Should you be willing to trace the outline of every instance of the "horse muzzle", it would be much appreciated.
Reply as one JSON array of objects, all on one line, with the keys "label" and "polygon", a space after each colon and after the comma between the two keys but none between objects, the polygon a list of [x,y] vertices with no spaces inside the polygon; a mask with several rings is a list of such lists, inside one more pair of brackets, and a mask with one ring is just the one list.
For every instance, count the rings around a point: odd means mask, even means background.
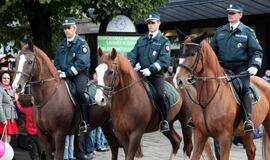
[{"label": "horse muzzle", "polygon": [[103,90],[97,89],[96,93],[95,98],[96,103],[101,106],[106,106],[108,101],[107,97],[106,97],[102,91]]}]

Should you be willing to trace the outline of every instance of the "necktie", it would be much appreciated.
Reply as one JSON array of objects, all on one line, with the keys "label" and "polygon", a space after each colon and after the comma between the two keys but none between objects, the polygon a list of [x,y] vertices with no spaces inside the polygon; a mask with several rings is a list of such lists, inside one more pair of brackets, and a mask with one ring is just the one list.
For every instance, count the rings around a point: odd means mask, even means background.
[{"label": "necktie", "polygon": [[153,36],[153,34],[149,34],[149,40],[152,40]]},{"label": "necktie", "polygon": [[67,47],[71,47],[72,43],[72,41],[68,41],[67,46]]},{"label": "necktie", "polygon": [[230,29],[231,33],[233,30],[233,26],[231,26]]}]

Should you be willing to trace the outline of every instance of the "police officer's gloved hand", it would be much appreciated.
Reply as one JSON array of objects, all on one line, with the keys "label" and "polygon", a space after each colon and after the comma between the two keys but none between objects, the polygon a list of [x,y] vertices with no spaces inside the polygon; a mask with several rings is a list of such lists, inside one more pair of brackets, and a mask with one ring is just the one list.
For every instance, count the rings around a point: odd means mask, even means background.
[{"label": "police officer's gloved hand", "polygon": [[60,78],[66,78],[66,76],[65,72],[60,72],[59,74]]},{"label": "police officer's gloved hand", "polygon": [[248,68],[248,72],[252,75],[256,75],[256,74],[258,70],[256,67],[252,66]]},{"label": "police officer's gloved hand", "polygon": [[147,68],[144,69],[139,71],[145,76],[146,76],[146,77],[151,75],[151,73],[149,69]]}]

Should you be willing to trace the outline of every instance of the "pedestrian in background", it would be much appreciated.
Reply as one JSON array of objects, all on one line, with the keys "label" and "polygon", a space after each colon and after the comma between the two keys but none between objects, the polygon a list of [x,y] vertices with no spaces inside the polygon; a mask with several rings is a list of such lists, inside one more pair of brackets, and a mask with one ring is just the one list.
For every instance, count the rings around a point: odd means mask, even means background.
[{"label": "pedestrian in background", "polygon": [[0,86],[0,133],[2,133],[5,135],[4,140],[5,142],[9,143],[11,139],[11,136],[17,133],[17,123],[16,125],[17,114],[16,110],[14,93],[12,89],[10,84],[11,78],[9,71],[5,71],[1,74],[0,75],[1,79]]},{"label": "pedestrian in background", "polygon": [[34,99],[31,95],[23,94],[25,95],[20,95],[20,97],[19,98],[17,94],[15,94],[16,104],[17,108],[22,112],[25,114],[25,123],[24,125],[25,131],[27,135],[27,141],[26,139],[27,144],[27,148],[32,160],[39,160],[40,150],[38,142],[38,135],[37,137],[38,131],[34,122],[33,121],[33,111]]}]

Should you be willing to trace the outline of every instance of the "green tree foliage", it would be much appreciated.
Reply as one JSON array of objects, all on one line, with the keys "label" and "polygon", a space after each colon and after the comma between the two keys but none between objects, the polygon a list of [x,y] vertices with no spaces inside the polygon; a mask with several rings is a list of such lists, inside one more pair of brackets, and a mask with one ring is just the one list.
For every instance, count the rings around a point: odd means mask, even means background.
[{"label": "green tree foliage", "polygon": [[18,37],[23,34],[32,34],[35,44],[45,51],[52,58],[52,52],[56,47],[56,45],[63,36],[61,25],[63,18],[67,16],[72,16],[79,19],[83,17],[89,8],[94,8],[96,17],[93,21],[96,22],[107,22],[117,14],[124,14],[130,17],[134,20],[139,19],[144,19],[144,17],[148,12],[154,10],[158,6],[167,1],[167,0],[93,0],[0,0],[0,17],[1,21],[0,32],[0,42],[5,42]]}]

